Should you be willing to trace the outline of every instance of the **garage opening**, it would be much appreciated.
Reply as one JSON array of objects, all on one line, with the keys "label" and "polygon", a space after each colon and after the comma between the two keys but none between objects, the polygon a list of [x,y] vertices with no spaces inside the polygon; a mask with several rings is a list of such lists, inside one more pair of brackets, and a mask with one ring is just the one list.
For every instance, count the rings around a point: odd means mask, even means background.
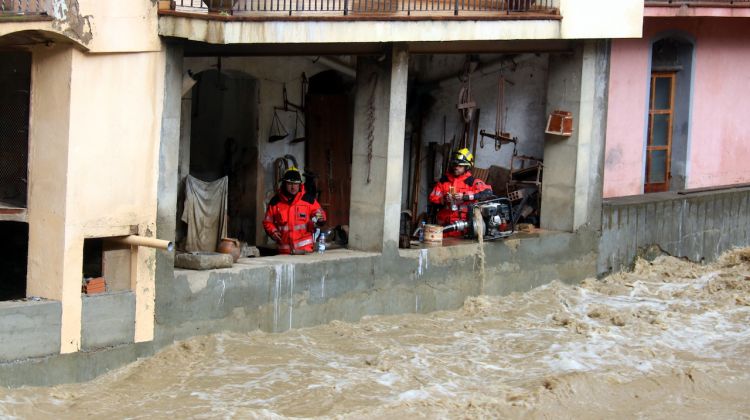
[{"label": "garage opening", "polygon": [[[269,204],[277,193],[283,173],[292,166],[300,170],[307,191],[312,193],[327,214],[327,224],[319,230],[328,233],[329,247],[345,247],[349,215],[355,67],[344,58],[296,57],[187,57],[184,66],[194,85],[183,98],[180,157],[180,195],[178,199],[177,249],[194,254],[208,254],[221,249],[234,250],[239,258],[276,255],[280,244],[269,237],[263,227],[263,221]],[[211,220],[195,213],[197,194],[210,197],[199,205],[217,216]],[[194,227],[203,226],[205,232],[201,238],[190,232],[191,222]]]},{"label": "garage opening", "polygon": [[[544,142],[547,119],[546,110],[548,54],[485,54],[477,55],[453,54],[413,55],[410,62],[404,157],[401,232],[401,244],[404,248],[412,246],[426,233],[439,232],[436,236],[467,238],[473,235],[472,203],[500,198],[489,210],[496,223],[494,234],[500,236],[522,229],[529,231],[539,228]],[[461,177],[453,172],[455,166],[464,166],[472,175],[462,182],[452,181]],[[472,161],[470,165],[452,165],[457,151]],[[492,197],[479,193],[491,187]],[[462,218],[469,225],[459,225]]]}]

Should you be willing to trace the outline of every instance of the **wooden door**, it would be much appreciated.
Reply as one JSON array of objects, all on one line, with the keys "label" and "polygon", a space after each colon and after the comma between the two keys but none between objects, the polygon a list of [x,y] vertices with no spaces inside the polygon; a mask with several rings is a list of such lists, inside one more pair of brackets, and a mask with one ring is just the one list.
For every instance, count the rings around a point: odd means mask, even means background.
[{"label": "wooden door", "polygon": [[338,225],[348,225],[350,204],[351,186],[352,134],[353,107],[347,95],[333,95],[309,94],[306,103],[306,122],[305,169],[317,174],[318,200],[328,215],[328,228]]},{"label": "wooden door", "polygon": [[653,72],[651,78],[651,89],[649,107],[648,137],[646,151],[646,165],[644,189],[645,193],[668,191],[671,175],[670,168],[671,154],[672,132],[674,113],[675,72]]}]

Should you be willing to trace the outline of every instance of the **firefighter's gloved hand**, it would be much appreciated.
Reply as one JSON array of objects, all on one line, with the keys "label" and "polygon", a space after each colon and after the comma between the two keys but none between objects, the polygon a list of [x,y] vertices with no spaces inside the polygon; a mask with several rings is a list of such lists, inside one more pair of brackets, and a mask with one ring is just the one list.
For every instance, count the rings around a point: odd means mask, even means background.
[{"label": "firefighter's gloved hand", "polygon": [[277,230],[278,231],[274,231],[271,235],[271,238],[276,242],[280,242],[282,238],[282,237],[281,233]]}]

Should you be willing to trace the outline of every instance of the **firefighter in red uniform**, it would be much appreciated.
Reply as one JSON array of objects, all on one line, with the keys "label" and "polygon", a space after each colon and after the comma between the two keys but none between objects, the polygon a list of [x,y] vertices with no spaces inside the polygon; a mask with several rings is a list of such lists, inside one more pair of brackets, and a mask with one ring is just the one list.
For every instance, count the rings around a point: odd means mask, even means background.
[{"label": "firefighter in red uniform", "polygon": [[[492,196],[492,188],[480,179],[474,178],[469,170],[473,163],[473,156],[468,149],[464,148],[452,154],[448,169],[435,186],[429,197],[431,203],[445,206],[437,212],[437,221],[439,225],[445,226],[459,220],[469,220],[469,204],[487,199]],[[463,236],[464,231],[452,231],[443,233],[446,236]]]},{"label": "firefighter in red uniform", "polygon": [[269,202],[263,224],[265,231],[278,245],[279,254],[302,254],[312,252],[314,243],[312,233],[316,226],[324,225],[326,218],[325,213],[313,194],[306,192],[302,182],[302,176],[297,168],[291,167],[284,173],[279,191]]}]

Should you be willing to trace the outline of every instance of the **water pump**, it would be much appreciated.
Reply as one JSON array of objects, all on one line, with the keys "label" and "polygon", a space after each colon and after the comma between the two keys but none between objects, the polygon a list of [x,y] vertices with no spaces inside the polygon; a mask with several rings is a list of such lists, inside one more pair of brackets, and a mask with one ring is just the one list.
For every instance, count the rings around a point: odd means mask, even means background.
[{"label": "water pump", "polygon": [[[469,217],[471,221],[459,220],[444,227],[442,232],[457,231],[466,231],[465,238],[475,239],[482,235],[483,240],[492,240],[504,238],[512,235],[515,231],[512,214],[512,208],[511,203],[508,198],[502,197],[492,199],[471,204],[469,207]],[[473,217],[477,208],[481,217],[477,218]]]}]

